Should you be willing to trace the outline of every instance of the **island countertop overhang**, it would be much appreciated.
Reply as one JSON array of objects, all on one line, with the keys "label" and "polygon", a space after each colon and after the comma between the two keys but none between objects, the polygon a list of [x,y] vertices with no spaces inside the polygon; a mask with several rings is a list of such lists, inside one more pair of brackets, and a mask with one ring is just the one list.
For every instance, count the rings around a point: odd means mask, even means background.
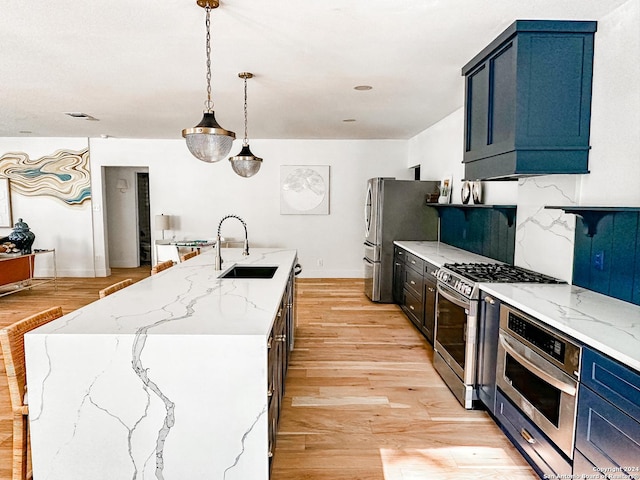
[{"label": "island countertop overhang", "polygon": [[[134,284],[109,296],[88,305],[33,331],[28,335],[102,335],[136,335],[144,328],[147,335],[268,335],[281,303],[281,299],[297,257],[296,249],[252,248],[249,256],[242,256],[242,249],[221,249],[224,262],[222,270],[214,271],[215,255],[211,250]],[[257,279],[219,278],[227,269],[235,264],[279,266],[272,279]]]}]

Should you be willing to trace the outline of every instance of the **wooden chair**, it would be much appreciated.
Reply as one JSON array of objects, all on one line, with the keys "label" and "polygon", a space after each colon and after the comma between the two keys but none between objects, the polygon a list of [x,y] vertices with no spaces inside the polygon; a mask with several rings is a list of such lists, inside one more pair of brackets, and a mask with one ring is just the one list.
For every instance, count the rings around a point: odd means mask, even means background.
[{"label": "wooden chair", "polygon": [[180,261],[183,262],[198,255],[199,253],[199,251],[195,250],[193,250],[180,256]]},{"label": "wooden chair", "polygon": [[114,284],[99,291],[99,298],[103,298],[115,292],[133,284],[133,280],[130,278],[123,280]]},{"label": "wooden chair", "polygon": [[159,263],[153,267],[152,266],[151,275],[152,275],[156,274],[173,266],[173,264],[174,264],[172,260],[168,260],[163,262]]},{"label": "wooden chair", "polygon": [[28,472],[28,407],[25,396],[27,390],[26,381],[26,372],[24,342],[24,334],[63,315],[61,307],[57,306],[28,317],[0,330],[0,342],[2,349],[9,389],[13,420],[12,480],[24,480],[31,477],[31,472]]}]

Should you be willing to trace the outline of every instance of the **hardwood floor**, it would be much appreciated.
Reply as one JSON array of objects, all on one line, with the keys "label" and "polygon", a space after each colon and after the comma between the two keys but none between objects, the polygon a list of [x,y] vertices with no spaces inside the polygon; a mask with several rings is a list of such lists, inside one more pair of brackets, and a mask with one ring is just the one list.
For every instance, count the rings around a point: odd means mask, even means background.
[{"label": "hardwood floor", "polygon": [[[475,478],[521,480],[538,478],[485,412],[463,410],[432,367],[432,348],[410,323],[397,306],[370,303],[364,295],[362,281],[351,279],[297,279],[297,323],[295,348],[292,354],[272,471],[272,480],[406,480]],[[136,281],[149,275],[149,268],[136,269],[114,269],[111,277],[97,279],[59,279],[56,291],[51,284],[0,298],[0,325],[6,325],[51,306],[61,305],[65,314],[97,299],[99,290],[120,280],[131,277]],[[11,424],[6,378],[3,362],[0,366],[0,480],[10,480]]]},{"label": "hardwood floor", "polygon": [[485,411],[466,411],[457,402],[432,366],[433,349],[410,323],[396,305],[373,304],[364,296],[362,280],[297,280],[297,325],[295,347],[291,359],[272,472],[272,480],[327,480],[490,479],[537,479],[537,476]]}]

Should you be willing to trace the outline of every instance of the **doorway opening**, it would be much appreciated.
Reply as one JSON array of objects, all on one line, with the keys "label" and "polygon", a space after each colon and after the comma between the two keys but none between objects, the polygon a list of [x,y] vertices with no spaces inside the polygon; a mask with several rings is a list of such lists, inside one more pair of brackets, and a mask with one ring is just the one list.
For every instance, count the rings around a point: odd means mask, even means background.
[{"label": "doorway opening", "polygon": [[139,235],[138,238],[140,265],[151,265],[152,261],[151,230],[150,211],[149,188],[149,176],[148,172],[136,172],[137,196],[138,218]]}]

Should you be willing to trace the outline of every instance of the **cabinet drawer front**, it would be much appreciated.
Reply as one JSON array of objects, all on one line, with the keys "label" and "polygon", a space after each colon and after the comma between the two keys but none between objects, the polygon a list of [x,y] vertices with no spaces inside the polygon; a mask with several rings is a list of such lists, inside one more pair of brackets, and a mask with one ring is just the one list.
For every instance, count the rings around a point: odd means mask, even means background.
[{"label": "cabinet drawer front", "polygon": [[403,262],[406,257],[406,251],[400,247],[396,246],[394,246],[394,256],[400,259],[402,259]]},{"label": "cabinet drawer front", "polygon": [[[640,468],[640,423],[627,415],[582,384],[579,391],[578,404],[578,414],[576,436],[576,447],[595,465],[599,468]],[[640,471],[627,471],[631,478],[640,479]],[[623,476],[619,478],[627,478]]]},{"label": "cabinet drawer front", "polygon": [[405,287],[411,290],[414,295],[421,301],[423,296],[423,278],[421,274],[413,270],[408,268],[405,272]]},{"label": "cabinet drawer front", "polygon": [[422,274],[424,267],[424,260],[412,254],[407,252],[406,254],[406,258],[405,262],[407,266],[411,268]]},{"label": "cabinet drawer front", "polygon": [[[495,415],[497,420],[512,442],[525,453],[525,457],[534,468],[543,474],[556,478],[560,475],[569,475],[573,469],[567,459],[555,449],[553,445],[537,427],[521,414],[502,393],[498,388],[496,396],[496,408]],[[529,437],[529,441],[524,439]]]},{"label": "cabinet drawer front", "polygon": [[583,348],[581,383],[611,402],[623,411],[633,418],[640,418],[640,374],[589,348]]},{"label": "cabinet drawer front", "polygon": [[407,314],[412,322],[421,328],[422,323],[423,313],[423,307],[422,300],[418,298],[414,295],[409,290],[405,288],[404,293],[403,309]]}]

